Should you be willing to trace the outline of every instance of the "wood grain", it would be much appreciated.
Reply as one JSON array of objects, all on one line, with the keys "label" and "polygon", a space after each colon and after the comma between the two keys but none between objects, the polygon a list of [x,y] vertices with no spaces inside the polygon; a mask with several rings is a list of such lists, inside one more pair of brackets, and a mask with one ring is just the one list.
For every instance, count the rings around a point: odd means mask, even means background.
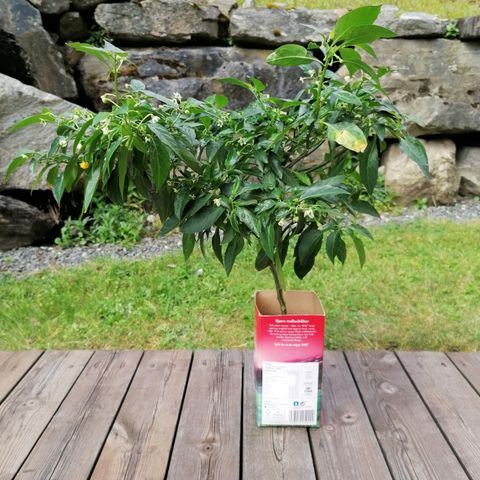
[{"label": "wood grain", "polygon": [[279,479],[286,480],[315,480],[315,473],[310,448],[307,428],[257,427],[256,420],[255,390],[253,368],[253,352],[244,352],[244,383],[243,406],[243,478],[250,480],[275,480]]},{"label": "wood grain", "polygon": [[94,354],[87,366],[48,426],[16,477],[16,480],[37,480],[52,479],[85,480],[89,476],[128,386],[140,359],[142,352],[135,351],[113,352],[99,351]]},{"label": "wood grain", "polygon": [[88,351],[50,351],[45,353],[0,406],[0,480],[8,480],[12,479],[31,450],[88,361],[93,352]]},{"label": "wood grain", "polygon": [[[422,397],[439,424],[462,463],[473,478],[480,479],[480,397],[448,358],[442,352],[399,352],[398,356],[418,389]],[[480,376],[480,370],[477,370],[477,377]]]},{"label": "wood grain", "polygon": [[347,352],[347,358],[358,386],[368,413],[394,478],[426,480],[464,479],[468,478],[460,464],[415,389],[394,353],[386,352]]},{"label": "wood grain", "polygon": [[451,360],[457,367],[467,379],[470,383],[476,390],[479,395],[480,393],[480,352],[455,352],[453,353],[448,353],[448,355]]},{"label": "wood grain", "polygon": [[327,480],[333,479],[352,480],[386,480],[391,478],[388,468],[351,374],[342,352],[327,351],[325,354],[324,363],[323,398],[323,427],[319,429],[310,429],[310,434],[316,468],[320,478]]},{"label": "wood grain", "polygon": [[241,409],[242,355],[241,351],[199,351],[194,354],[192,366],[167,478],[174,480],[191,480],[200,479],[231,480],[238,479],[240,474]]},{"label": "wood grain", "polygon": [[191,351],[149,351],[144,354],[134,379],[92,475],[91,480],[151,480],[164,478],[172,445],[188,374],[191,358]]},{"label": "wood grain", "polygon": [[12,352],[0,351],[0,404],[12,389],[31,367],[43,352],[31,350],[33,351]]}]

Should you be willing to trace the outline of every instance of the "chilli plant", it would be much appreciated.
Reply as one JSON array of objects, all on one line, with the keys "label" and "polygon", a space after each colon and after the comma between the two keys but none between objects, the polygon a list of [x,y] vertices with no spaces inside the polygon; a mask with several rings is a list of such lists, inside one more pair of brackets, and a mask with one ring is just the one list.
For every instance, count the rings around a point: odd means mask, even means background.
[{"label": "chilli plant", "polygon": [[[183,252],[187,259],[198,242],[203,253],[208,243],[228,274],[246,243],[254,243],[259,251],[254,264],[258,270],[271,269],[281,310],[285,312],[283,267],[290,247],[293,251],[295,273],[302,279],[312,268],[316,257],[323,248],[330,260],[344,262],[347,254],[346,238],[350,237],[362,265],[366,258],[362,238],[371,236],[358,221],[359,214],[378,215],[374,206],[380,153],[386,148],[386,138],[398,139],[402,150],[428,175],[428,161],[422,144],[405,132],[400,113],[385,97],[380,81],[388,69],[372,67],[365,58],[376,56],[371,44],[376,39],[393,37],[395,33],[374,24],[380,10],[378,5],[353,10],[339,19],[333,32],[319,43],[310,43],[307,48],[297,45],[285,45],[272,52],[266,63],[281,67],[297,67],[302,88],[293,99],[278,98],[265,94],[265,85],[258,79],[224,78],[224,82],[242,87],[251,93],[252,102],[243,109],[229,110],[226,96],[214,95],[203,101],[191,98],[183,100],[178,93],[169,99],[147,89],[135,79],[120,92],[117,79],[120,66],[126,59],[125,53],[107,43],[104,48],[74,43],[71,47],[97,57],[110,68],[115,92],[102,98],[112,109],[98,114],[79,109],[67,116],[57,116],[47,110],[21,121],[13,128],[20,128],[35,122],[56,123],[57,135],[48,152],[24,152],[11,162],[10,172],[27,161],[40,168],[39,177],[46,175],[57,201],[61,202],[62,194],[81,185],[84,190],[84,212],[88,207],[95,192],[101,189],[113,201],[122,203],[130,183],[155,206],[163,222],[162,234],[178,228],[183,235]],[[337,65],[343,66],[343,77],[334,71]],[[306,161],[316,154],[316,161]]]}]

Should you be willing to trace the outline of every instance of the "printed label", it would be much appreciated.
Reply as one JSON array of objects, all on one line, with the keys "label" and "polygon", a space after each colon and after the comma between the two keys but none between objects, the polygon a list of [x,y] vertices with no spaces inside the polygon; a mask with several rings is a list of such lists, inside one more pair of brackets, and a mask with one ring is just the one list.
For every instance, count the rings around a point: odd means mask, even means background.
[{"label": "printed label", "polygon": [[262,367],[262,378],[263,382],[262,389],[262,425],[311,425],[316,423],[317,415],[318,382],[319,370],[319,362],[297,362],[293,363],[264,361]]}]

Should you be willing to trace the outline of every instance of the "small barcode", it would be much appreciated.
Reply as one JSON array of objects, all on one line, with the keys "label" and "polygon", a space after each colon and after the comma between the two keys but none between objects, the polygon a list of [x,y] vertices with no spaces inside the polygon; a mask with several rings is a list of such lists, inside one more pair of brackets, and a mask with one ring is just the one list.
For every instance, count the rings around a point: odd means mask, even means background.
[{"label": "small barcode", "polygon": [[315,422],[315,410],[294,410],[290,411],[290,423],[311,423]]}]

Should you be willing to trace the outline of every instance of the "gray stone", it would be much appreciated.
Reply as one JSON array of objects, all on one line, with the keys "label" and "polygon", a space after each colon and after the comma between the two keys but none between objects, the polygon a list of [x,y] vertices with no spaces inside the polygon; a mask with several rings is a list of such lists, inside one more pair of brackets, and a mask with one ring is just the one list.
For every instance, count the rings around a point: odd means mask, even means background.
[{"label": "gray stone", "polygon": [[105,3],[105,0],[71,0],[71,9],[74,10],[89,10],[93,9],[102,3]]},{"label": "gray stone", "polygon": [[77,94],[76,84],[71,76],[67,74],[61,54],[58,49],[42,26],[41,14],[25,0],[0,0],[0,61],[0,72],[18,79],[25,83],[32,84],[41,89],[64,98],[75,98]]},{"label": "gray stone", "polygon": [[238,4],[236,0],[207,0],[209,4],[216,6],[219,10],[221,15],[226,19],[229,20],[234,9],[238,7]]},{"label": "gray stone", "polygon": [[388,148],[383,157],[383,163],[385,167],[385,188],[395,194],[397,202],[403,205],[412,204],[415,200],[425,198],[434,205],[454,203],[459,189],[460,180],[456,170],[456,146],[451,140],[447,139],[422,141],[427,152],[430,170],[430,177],[424,176],[418,166],[401,151],[398,144],[393,144]]},{"label": "gray stone", "polygon": [[382,83],[390,98],[397,106],[401,112],[410,117],[409,127],[412,134],[440,134],[474,132],[480,130],[480,90],[478,86],[480,75],[480,42],[463,42],[444,39],[422,40],[393,39],[376,41],[374,45],[379,60],[368,59],[373,64],[391,67],[394,72],[382,78]]},{"label": "gray stone", "polygon": [[395,32],[398,38],[405,38],[414,37],[418,38],[425,37],[443,37],[446,31],[448,20],[439,18],[438,16],[421,12],[406,12],[399,15],[399,10],[396,6],[388,5],[384,5],[378,18],[376,24],[384,27],[390,29]]},{"label": "gray stone", "polygon": [[288,43],[300,43],[307,44],[311,41],[319,43],[322,39],[321,34],[329,34],[334,27],[336,20],[345,12],[338,10],[310,10],[302,8],[286,10],[282,8],[242,8],[234,11],[231,17],[230,34],[234,42],[238,44],[269,46],[276,46]]},{"label": "gray stone", "polygon": [[458,173],[461,179],[460,190],[460,195],[471,195],[480,196],[480,147],[464,147],[459,150],[457,158],[457,167]]},{"label": "gray stone", "polygon": [[35,207],[17,199],[4,195],[0,195],[0,250],[6,250],[33,244],[41,239],[52,230],[56,223],[52,216],[39,210]]},{"label": "gray stone", "polygon": [[59,29],[60,36],[63,40],[78,41],[87,38],[89,34],[89,29],[87,24],[81,15],[77,12],[67,12],[60,18]]},{"label": "gray stone", "polygon": [[471,40],[480,39],[480,16],[475,16],[471,17],[468,17],[458,20],[458,26],[460,33],[459,35],[462,40]]},{"label": "gray stone", "polygon": [[95,20],[114,40],[139,42],[143,43],[152,42],[161,42],[171,44],[185,43],[194,40],[204,40],[215,41],[220,38],[220,12],[219,8],[204,1],[170,0],[140,0],[135,3],[124,3],[102,4],[95,9]]},{"label": "gray stone", "polygon": [[[55,135],[55,126],[51,124],[43,126],[37,124],[12,132],[7,131],[11,126],[24,117],[38,113],[47,108],[56,113],[64,113],[73,109],[75,105],[60,98],[24,84],[15,79],[0,74],[0,191],[15,189],[23,189],[28,190],[32,188],[35,177],[28,166],[24,166],[18,170],[5,183],[4,176],[7,168],[11,161],[22,148],[44,150],[49,147]],[[39,189],[49,189],[44,179],[34,188]]]},{"label": "gray stone", "polygon": [[63,13],[69,10],[70,6],[70,0],[29,0],[29,2],[37,8],[42,14],[57,15]]},{"label": "gray stone", "polygon": [[[270,66],[265,63],[265,59],[271,50],[244,49],[233,47],[175,48],[164,48],[128,49],[130,59],[121,70],[119,83],[122,88],[134,78],[139,79],[145,83],[148,89],[169,96],[178,91],[184,98],[191,97],[202,99],[214,93],[223,93],[230,98],[229,107],[246,106],[253,98],[248,91],[235,86],[224,84],[219,81],[222,77],[234,76],[245,79],[254,76],[263,81],[268,87],[266,91],[271,94],[286,97],[294,96],[303,86],[297,81],[301,73],[299,69],[288,69]],[[105,109],[100,98],[104,93],[113,91],[111,82],[107,81],[106,67],[94,58],[86,56],[79,62],[78,68],[83,89],[97,109]]]}]

